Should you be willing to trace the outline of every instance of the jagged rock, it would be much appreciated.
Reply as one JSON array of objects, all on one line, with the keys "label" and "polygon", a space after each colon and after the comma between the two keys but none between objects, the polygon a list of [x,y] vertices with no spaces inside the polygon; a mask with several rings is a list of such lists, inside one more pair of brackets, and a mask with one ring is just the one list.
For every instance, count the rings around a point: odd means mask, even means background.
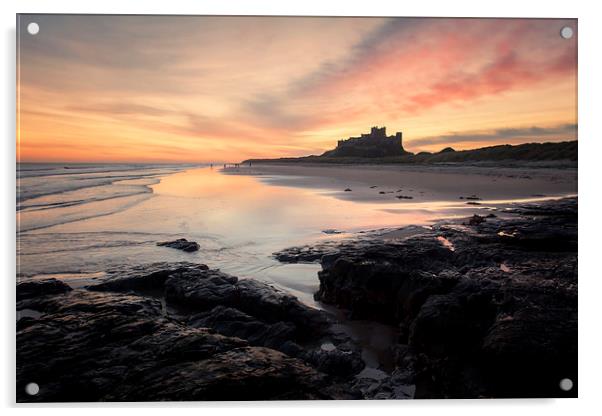
[{"label": "jagged rock", "polygon": [[203,270],[193,269],[173,274],[165,281],[165,297],[167,302],[192,308],[199,310],[207,310],[219,305],[223,305],[228,306],[236,303],[239,295],[235,285],[238,279],[234,277],[216,270]]},{"label": "jagged rock", "polygon": [[323,232],[321,233],[330,234],[340,234],[344,232],[339,230],[333,229],[326,229],[321,231]]},{"label": "jagged rock", "polygon": [[295,338],[295,325],[285,322],[278,322],[271,324],[263,322],[256,318],[236,309],[222,306],[217,306],[210,311],[194,315],[188,319],[188,325],[195,327],[207,327],[212,328],[221,334],[230,336],[234,336],[245,339],[252,345],[265,346],[281,350],[284,344]]},{"label": "jagged rock", "polygon": [[239,301],[238,308],[244,311],[269,322],[287,321],[295,324],[297,336],[301,339],[309,338],[317,336],[323,333],[329,325],[329,321],[324,313],[315,309],[310,308],[302,304],[293,296],[277,290],[265,283],[250,279],[239,280],[237,287],[239,295]]},{"label": "jagged rock", "polygon": [[[402,242],[375,244],[361,243],[353,251],[346,247],[340,255],[323,256],[323,270],[319,272],[320,288],[315,295],[316,299],[348,309],[354,319],[374,319],[388,323],[400,322],[402,308],[398,301],[398,294],[403,285],[407,286],[414,277],[423,280],[415,271],[424,268],[434,271],[442,271],[452,254],[433,237],[419,245]],[[432,284],[425,281],[426,286]]]},{"label": "jagged rock", "polygon": [[189,241],[185,238],[181,238],[176,240],[164,242],[158,242],[156,246],[163,246],[180,250],[187,252],[192,252],[200,250],[200,246],[197,242]]},{"label": "jagged rock", "polygon": [[298,355],[310,363],[317,369],[322,372],[344,378],[357,374],[366,366],[358,351],[348,350],[334,349],[330,351],[326,351],[319,349],[315,349]]},{"label": "jagged rock", "polygon": [[155,368],[143,375],[140,380],[124,384],[118,392],[108,395],[108,400],[121,401],[147,401],[148,399],[177,401],[184,400],[288,400],[350,398],[350,394],[340,397],[330,395],[325,376],[312,369],[298,360],[287,356],[277,351],[260,347],[246,347],[215,354],[205,361],[195,361]]},{"label": "jagged rock", "polygon": [[473,226],[475,225],[479,225],[486,221],[484,217],[477,214],[475,214],[469,219],[468,224],[469,225]]},{"label": "jagged rock", "polygon": [[[20,328],[17,333],[17,398],[18,402],[39,401],[65,401],[212,400],[326,399],[337,398],[358,398],[303,361],[268,348],[251,346],[244,339],[217,334],[213,328],[197,328],[165,316],[160,300],[129,294],[78,290],[64,295],[46,296],[24,300],[29,308],[34,308],[44,313],[40,318]],[[24,386],[33,380],[41,386],[40,393],[35,396],[25,395]]]},{"label": "jagged rock", "polygon": [[[505,211],[505,218],[477,215],[470,220],[479,227],[466,227],[457,222],[437,224],[431,229],[397,240],[369,238],[321,244],[311,248],[291,248],[275,255],[279,259],[293,262],[320,259],[322,270],[319,274],[320,286],[315,299],[346,309],[351,318],[370,319],[401,326],[400,342],[407,343],[417,352],[415,371],[416,397],[576,397],[576,388],[567,393],[557,388],[560,378],[576,379],[577,243],[577,202],[575,198],[536,204],[518,205]],[[362,386],[365,397],[390,396],[378,386],[387,384],[371,382],[370,387]],[[440,244],[443,237],[448,244]]]},{"label": "jagged rock", "polygon": [[63,293],[73,290],[70,286],[60,280],[53,278],[49,278],[51,279],[35,280],[18,283],[16,287],[16,297],[17,301],[34,297]]},{"label": "jagged rock", "polygon": [[163,262],[158,262],[144,265],[128,266],[115,267],[107,272],[108,276],[103,282],[89,286],[88,289],[98,291],[163,291],[165,286],[165,282],[169,277],[183,273],[189,273],[196,270],[200,271],[209,270],[208,266],[201,264],[197,264],[186,262],[169,263]]},{"label": "jagged rock", "polygon": [[110,272],[112,277],[107,281],[88,287],[92,291],[135,291],[142,292],[151,291],[164,295],[168,306],[183,308],[195,312],[204,312],[219,306],[234,308],[267,323],[286,322],[294,325],[296,336],[301,338],[318,335],[331,324],[324,313],[301,304],[295,297],[278,290],[267,284],[251,279],[239,280],[234,276],[215,270],[210,270],[206,265],[183,262],[181,263],[157,263],[129,268],[114,269]]},{"label": "jagged rock", "polygon": [[[218,306],[210,311],[192,316],[188,319],[188,325],[195,327],[206,327],[211,328],[224,335],[233,336],[245,339],[252,345],[270,347],[294,357],[300,358],[304,361],[309,363],[316,369],[321,372],[345,378],[358,373],[364,368],[364,363],[357,348],[333,347],[332,351],[325,351],[319,348],[306,349],[295,342],[307,340],[307,334],[299,333],[300,324],[296,325],[291,322],[279,321],[272,323],[267,323],[236,309]],[[325,332],[318,322],[315,334],[320,331]]]}]

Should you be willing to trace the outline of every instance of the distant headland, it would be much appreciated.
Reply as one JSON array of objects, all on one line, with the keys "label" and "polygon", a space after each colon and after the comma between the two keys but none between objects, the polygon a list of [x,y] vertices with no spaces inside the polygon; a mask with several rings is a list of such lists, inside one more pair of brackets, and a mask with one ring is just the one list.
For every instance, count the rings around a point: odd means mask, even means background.
[{"label": "distant headland", "polygon": [[424,164],[480,162],[521,161],[559,161],[576,162],[578,157],[578,146],[576,140],[572,141],[537,143],[528,143],[516,145],[505,144],[467,150],[457,151],[450,147],[445,148],[438,152],[420,152],[415,154],[404,149],[402,132],[398,132],[394,135],[387,136],[385,127],[371,127],[370,133],[365,133],[357,137],[350,137],[346,139],[338,140],[336,148],[327,151],[320,155],[271,159],[249,159],[241,163],[298,163],[302,162],[311,163],[385,163]]}]

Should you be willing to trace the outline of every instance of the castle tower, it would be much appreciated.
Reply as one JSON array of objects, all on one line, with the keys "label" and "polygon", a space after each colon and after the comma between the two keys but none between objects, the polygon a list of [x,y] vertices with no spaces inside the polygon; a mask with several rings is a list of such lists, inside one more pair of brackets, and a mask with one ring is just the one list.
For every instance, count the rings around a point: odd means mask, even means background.
[{"label": "castle tower", "polygon": [[371,128],[371,130],[370,137],[375,138],[385,138],[386,136],[386,127],[379,128],[378,126],[375,126]]},{"label": "castle tower", "polygon": [[396,132],[395,138],[396,142],[398,142],[400,147],[403,149],[402,136],[402,132]]}]

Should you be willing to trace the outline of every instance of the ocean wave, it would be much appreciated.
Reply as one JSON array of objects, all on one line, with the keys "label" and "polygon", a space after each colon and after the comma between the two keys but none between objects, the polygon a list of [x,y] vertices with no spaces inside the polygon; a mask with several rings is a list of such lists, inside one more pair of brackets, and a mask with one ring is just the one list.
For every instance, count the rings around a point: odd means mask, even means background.
[{"label": "ocean wave", "polygon": [[105,200],[92,202],[82,205],[61,207],[52,209],[54,215],[46,215],[48,210],[22,211],[17,212],[17,228],[18,232],[24,232],[42,229],[78,221],[110,215],[127,209],[151,197],[152,193],[144,193],[146,194],[131,195],[112,198]]},{"label": "ocean wave", "polygon": [[[17,206],[17,211],[21,211],[25,212],[34,211],[46,210],[64,207],[67,207],[108,200],[123,197],[131,196],[141,194],[152,193],[152,189],[146,186],[141,186],[137,189],[124,192],[118,192],[118,189],[115,193],[104,196],[92,196],[88,198],[67,200],[63,201],[51,202],[30,203],[38,198],[34,198],[27,200],[29,203],[23,203]],[[66,193],[62,193],[60,194],[54,194],[52,196],[68,194]]]},{"label": "ocean wave", "polygon": [[188,165],[167,166],[143,165],[122,169],[117,169],[122,165],[107,165],[93,170],[73,171],[66,173],[58,172],[56,167],[50,170],[41,168],[32,168],[29,172],[19,164],[17,171],[17,205],[30,199],[101,186],[111,185],[121,181],[149,178],[158,178],[188,169]]}]

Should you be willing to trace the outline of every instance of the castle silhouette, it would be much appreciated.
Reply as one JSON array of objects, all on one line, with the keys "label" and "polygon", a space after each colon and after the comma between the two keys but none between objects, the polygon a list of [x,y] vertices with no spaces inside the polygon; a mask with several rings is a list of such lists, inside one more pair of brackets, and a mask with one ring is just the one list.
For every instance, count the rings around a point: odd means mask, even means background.
[{"label": "castle silhouette", "polygon": [[379,128],[376,126],[371,128],[370,133],[362,134],[358,137],[351,137],[347,139],[339,140],[335,149],[326,152],[321,156],[330,157],[375,157],[398,156],[406,154],[402,142],[402,132],[398,132],[394,135],[390,136],[386,136],[386,127]]}]

